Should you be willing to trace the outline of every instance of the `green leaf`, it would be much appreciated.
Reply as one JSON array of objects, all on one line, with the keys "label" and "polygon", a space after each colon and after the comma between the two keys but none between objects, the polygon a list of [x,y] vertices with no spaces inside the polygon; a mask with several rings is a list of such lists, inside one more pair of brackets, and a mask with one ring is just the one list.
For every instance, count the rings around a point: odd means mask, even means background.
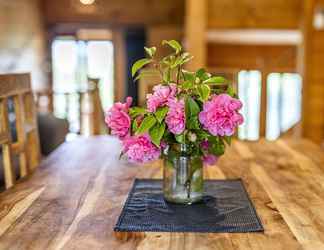
[{"label": "green leaf", "polygon": [[230,146],[231,144],[232,137],[230,136],[224,136],[223,138],[228,145]]},{"label": "green leaf", "polygon": [[166,68],[163,72],[162,79],[163,77],[163,82],[168,83],[170,83],[171,77],[171,68],[167,67],[169,68]]},{"label": "green leaf", "polygon": [[176,141],[179,143],[185,143],[185,135],[183,132],[182,134],[176,135],[175,136]]},{"label": "green leaf", "polygon": [[180,44],[175,40],[163,40],[162,43],[162,45],[167,45],[174,49],[176,53],[177,54],[181,52],[182,48]]},{"label": "green leaf", "polygon": [[197,116],[200,111],[199,105],[196,102],[193,98],[189,97],[187,97],[185,103],[185,109],[186,117],[189,118],[193,116]]},{"label": "green leaf", "polygon": [[146,65],[152,62],[152,60],[150,59],[144,58],[142,59],[141,59],[135,62],[132,67],[132,77],[134,77],[137,71]]},{"label": "green leaf", "polygon": [[194,87],[194,86],[193,82],[189,81],[184,81],[182,84],[182,88],[185,89],[190,89]]},{"label": "green leaf", "polygon": [[205,71],[206,70],[202,68],[197,71],[196,72],[196,77],[200,79],[202,81],[204,81],[208,79],[209,77],[210,79],[210,74]]},{"label": "green leaf", "polygon": [[225,150],[225,146],[223,142],[222,141],[217,139],[216,141],[210,140],[209,141],[209,153],[211,153],[219,156],[224,154]]},{"label": "green leaf", "polygon": [[187,97],[185,103],[186,124],[186,125],[188,129],[199,129],[199,126],[198,115],[200,111],[199,105],[197,103],[193,98],[189,97]]},{"label": "green leaf", "polygon": [[151,48],[144,47],[144,48],[146,52],[151,58],[155,55],[156,51],[156,47],[149,47]]},{"label": "green leaf", "polygon": [[171,68],[175,68],[180,65],[182,64],[182,60],[181,57],[179,57],[175,59],[170,66]]},{"label": "green leaf", "polygon": [[172,58],[173,58],[175,57],[171,57],[170,55],[168,56],[167,56],[163,58],[162,57],[161,63],[166,65],[169,66],[172,64]]},{"label": "green leaf", "polygon": [[133,107],[129,109],[129,113],[132,118],[134,118],[139,115],[143,115],[146,114],[146,109],[141,107]]},{"label": "green leaf", "polygon": [[141,134],[146,132],[155,125],[157,121],[155,117],[153,115],[149,115],[144,118],[136,132],[136,134]]},{"label": "green leaf", "polygon": [[163,140],[167,143],[174,143],[174,137],[172,133],[170,131],[166,130],[165,131],[165,132],[163,136]]},{"label": "green leaf", "polygon": [[160,143],[162,138],[165,131],[166,126],[165,123],[161,123],[163,124],[157,124],[154,126],[149,130],[149,134],[153,143],[158,147],[160,147]]},{"label": "green leaf", "polygon": [[162,121],[165,117],[169,110],[169,108],[167,107],[161,107],[160,109],[159,107],[155,113],[155,116],[159,123],[163,122]]},{"label": "green leaf", "polygon": [[135,120],[137,119],[133,120],[132,125],[132,132],[134,133],[138,128],[137,120]]},{"label": "green leaf", "polygon": [[206,79],[208,80],[203,81],[203,83],[213,84],[218,85],[216,84],[222,85],[226,83],[226,79],[224,77],[218,76],[213,76],[213,77]]},{"label": "green leaf", "polygon": [[186,121],[186,125],[188,129],[199,129],[200,127],[200,125],[197,114],[196,116],[192,116],[187,119]]},{"label": "green leaf", "polygon": [[134,77],[134,81],[136,81],[145,77],[153,77],[157,76],[156,77],[160,76],[159,71],[157,70],[152,69],[154,70],[142,70],[136,77],[135,79]]},{"label": "green leaf", "polygon": [[199,129],[201,130],[196,130],[194,131],[196,134],[199,140],[201,140],[201,141],[209,138],[210,136],[210,135],[207,131],[203,130]]},{"label": "green leaf", "polygon": [[172,62],[170,66],[171,68],[175,68],[179,66],[184,64],[189,61],[194,57],[189,54],[189,53],[186,52],[180,55],[178,55],[178,57]]},{"label": "green leaf", "polygon": [[227,94],[231,96],[231,97],[235,97],[236,93],[235,95],[235,90],[232,88],[234,87],[228,86],[227,90]]},{"label": "green leaf", "polygon": [[182,60],[182,64],[183,64],[193,59],[194,57],[187,52],[183,53],[181,56]]},{"label": "green leaf", "polygon": [[184,79],[185,81],[189,81],[194,82],[195,80],[195,73],[184,70],[182,70],[182,75],[183,73]]},{"label": "green leaf", "polygon": [[206,84],[200,84],[202,85],[198,85],[197,90],[198,88],[198,92],[202,101],[206,101],[209,97],[210,93],[210,87]]}]

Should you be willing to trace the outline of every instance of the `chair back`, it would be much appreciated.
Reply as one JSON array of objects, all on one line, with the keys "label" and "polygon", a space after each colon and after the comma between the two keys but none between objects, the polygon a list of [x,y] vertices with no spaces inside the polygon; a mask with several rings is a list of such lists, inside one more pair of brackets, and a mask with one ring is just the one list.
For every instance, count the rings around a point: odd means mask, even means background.
[{"label": "chair back", "polygon": [[80,133],[84,135],[99,135],[103,133],[105,125],[104,124],[104,113],[101,101],[99,87],[99,83],[100,79],[96,78],[88,78],[88,88],[84,91],[79,93],[80,95]]},{"label": "chair back", "polygon": [[[19,157],[19,177],[22,178],[26,176],[36,168],[40,161],[40,152],[39,137],[36,116],[36,109],[31,89],[30,76],[29,74],[12,74],[8,75],[0,75],[0,146],[2,146],[4,173],[5,184],[6,188],[12,187],[16,181],[16,174],[13,167],[13,156],[16,155]],[[10,122],[15,118],[15,126],[17,134],[15,141],[12,137],[12,127]],[[10,113],[8,110],[8,105],[11,101],[13,104],[13,109]]]}]

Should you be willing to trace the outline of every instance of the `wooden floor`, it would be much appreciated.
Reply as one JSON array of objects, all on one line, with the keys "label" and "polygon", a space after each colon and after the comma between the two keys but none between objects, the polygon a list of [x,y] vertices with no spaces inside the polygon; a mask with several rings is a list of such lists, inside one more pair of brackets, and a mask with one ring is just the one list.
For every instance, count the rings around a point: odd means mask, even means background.
[{"label": "wooden floor", "polygon": [[307,141],[289,142],[285,141],[248,143],[235,141],[233,145],[221,159],[216,167],[205,168],[206,178],[242,178],[265,228],[265,233],[229,234],[159,233],[147,233],[138,238],[119,240],[114,237],[113,228],[129,190],[135,177],[146,178],[161,178],[160,162],[148,166],[136,166],[118,161],[119,148],[116,139],[109,137],[96,137],[98,138],[79,139],[63,145],[46,160],[34,175],[23,181],[10,190],[0,194],[0,249],[110,249],[136,249],[157,250],[161,249],[178,250],[222,249],[226,250],[251,249],[287,250],[292,249],[324,249],[324,154],[318,147]]}]

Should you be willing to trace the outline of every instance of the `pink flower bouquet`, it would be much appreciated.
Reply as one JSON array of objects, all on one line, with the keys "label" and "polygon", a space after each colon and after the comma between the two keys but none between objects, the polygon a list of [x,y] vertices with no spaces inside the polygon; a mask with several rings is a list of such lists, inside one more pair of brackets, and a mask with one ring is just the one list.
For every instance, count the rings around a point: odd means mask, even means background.
[{"label": "pink flower bouquet", "polygon": [[192,153],[200,157],[206,165],[213,165],[224,152],[226,144],[230,144],[231,138],[239,125],[243,123],[243,118],[239,111],[242,106],[232,88],[223,77],[213,76],[201,68],[195,72],[190,72],[184,69],[184,64],[193,58],[189,53],[183,52],[181,45],[174,40],[163,41],[163,45],[169,46],[174,52],[158,61],[155,57],[156,47],[146,48],[147,58],[141,59],[133,65],[132,74],[137,79],[144,77],[147,71],[142,71],[138,73],[141,68],[153,65],[150,74],[157,72],[161,77],[161,82],[153,88],[153,93],[147,94],[146,107],[131,107],[132,98],[128,97],[125,103],[117,103],[106,113],[106,122],[112,135],[117,135],[123,144],[122,152],[131,162],[142,163],[154,160],[161,156],[161,151],[167,146],[175,143],[188,145]]}]

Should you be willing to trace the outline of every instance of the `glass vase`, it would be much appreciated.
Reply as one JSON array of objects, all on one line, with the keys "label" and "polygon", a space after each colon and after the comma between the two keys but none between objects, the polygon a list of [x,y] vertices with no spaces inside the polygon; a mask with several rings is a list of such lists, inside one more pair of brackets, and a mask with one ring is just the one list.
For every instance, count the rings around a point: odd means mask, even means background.
[{"label": "glass vase", "polygon": [[203,164],[200,156],[195,156],[191,154],[189,145],[185,144],[171,144],[166,147],[163,153],[164,166],[163,175],[163,191],[165,200],[169,202],[181,204],[191,204],[202,200],[203,194],[204,183],[203,178]]}]

